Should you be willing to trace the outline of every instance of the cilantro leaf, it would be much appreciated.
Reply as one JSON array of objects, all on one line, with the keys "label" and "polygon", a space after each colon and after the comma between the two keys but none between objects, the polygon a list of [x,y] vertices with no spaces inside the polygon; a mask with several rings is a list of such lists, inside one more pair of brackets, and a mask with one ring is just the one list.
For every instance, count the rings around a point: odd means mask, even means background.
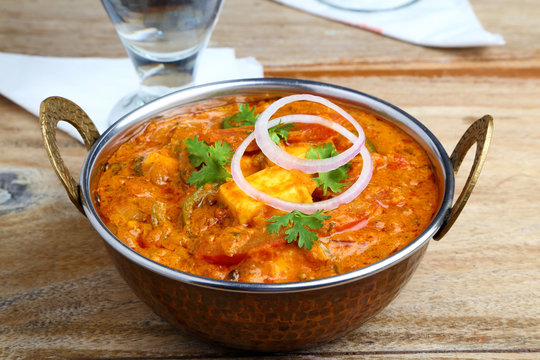
[{"label": "cilantro leaf", "polygon": [[195,184],[198,188],[207,183],[222,183],[232,176],[224,166],[230,164],[233,154],[232,148],[229,143],[221,141],[217,141],[214,145],[210,146],[203,141],[199,141],[195,135],[194,138],[189,138],[184,141],[186,145],[186,150],[189,154],[189,159],[192,166],[201,168],[199,170],[193,171],[187,181],[188,184]]},{"label": "cilantro leaf", "polygon": [[222,128],[226,129],[229,128],[245,126],[254,125],[259,115],[254,115],[255,105],[251,108],[246,104],[240,104],[238,107],[239,111],[236,113],[224,119],[222,123]]},{"label": "cilantro leaf", "polygon": [[272,127],[268,130],[270,138],[271,138],[274,143],[279,144],[280,140],[284,140],[287,141],[289,132],[294,129],[294,125],[292,124],[282,124],[280,119],[279,124],[273,127]]},{"label": "cilantro leaf", "polygon": [[234,153],[232,149],[230,144],[221,140],[219,140],[209,147],[209,151],[210,157],[214,159],[214,160],[221,165],[229,165],[231,161],[232,157]]},{"label": "cilantro leaf", "polygon": [[291,225],[289,229],[285,231],[287,242],[291,243],[296,241],[299,247],[311,250],[314,243],[318,240],[318,236],[316,232],[309,229],[320,229],[323,225],[323,221],[331,217],[321,213],[325,210],[319,210],[312,214],[306,214],[297,210],[293,210],[293,211],[282,216],[274,216],[268,220],[267,231],[270,233],[276,233],[283,227]]},{"label": "cilantro leaf", "polygon": [[[239,104],[238,107],[239,111],[232,115],[224,119],[222,123],[222,128],[226,129],[229,128],[247,126],[254,126],[258,118],[259,114],[254,114],[255,106],[250,108],[248,104]],[[289,132],[294,128],[294,124],[282,124],[280,120],[279,124],[269,129],[269,134],[273,142],[277,144],[282,140],[287,140]]]},{"label": "cilantro leaf", "polygon": [[285,227],[286,226],[290,223],[294,216],[293,212],[288,213],[282,216],[274,216],[266,221],[270,222],[267,226],[267,231],[270,233],[277,233],[281,227]]},{"label": "cilantro leaf", "polygon": [[[313,178],[317,185],[323,187],[323,195],[326,195],[328,188],[334,192],[340,192],[341,190],[346,184],[341,182],[349,177],[348,172],[350,168],[350,162],[344,165],[328,172],[318,173],[318,176]],[[332,143],[328,143],[309,149],[305,157],[312,159],[322,159],[335,156],[339,154]]]},{"label": "cilantro leaf", "polygon": [[206,162],[199,170],[192,172],[190,176],[187,180],[187,183],[194,184],[198,187],[200,187],[207,183],[221,183],[226,182],[227,178],[231,177],[230,173],[222,166],[213,161],[209,161],[206,165]]},{"label": "cilantro leaf", "polygon": [[198,140],[197,136],[194,136],[194,138],[189,138],[184,141],[186,145],[186,151],[190,154],[189,159],[192,166],[197,167],[203,163],[207,157],[208,153],[208,145],[202,141]]},{"label": "cilantro leaf", "polygon": [[315,147],[309,148],[307,152],[306,157],[312,159],[323,159],[338,155],[339,154],[332,143],[326,143],[321,146],[317,146]]},{"label": "cilantro leaf", "polygon": [[348,178],[350,176],[346,173],[350,170],[350,164],[346,164],[336,169],[332,170],[328,172],[320,173],[314,179],[318,186],[322,186],[323,190],[323,195],[326,195],[328,187],[335,193],[340,192],[342,188],[346,186],[347,184],[340,182],[343,180]]}]

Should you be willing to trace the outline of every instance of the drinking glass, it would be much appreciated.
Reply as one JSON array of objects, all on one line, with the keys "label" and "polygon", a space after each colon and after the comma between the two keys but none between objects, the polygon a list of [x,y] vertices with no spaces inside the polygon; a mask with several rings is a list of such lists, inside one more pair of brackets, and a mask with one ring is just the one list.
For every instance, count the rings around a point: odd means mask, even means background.
[{"label": "drinking glass", "polygon": [[112,110],[108,120],[111,124],[130,111],[158,97],[188,86],[193,83],[199,56],[207,44],[221,9],[223,0],[102,0],[103,5],[111,20],[137,72],[140,84],[139,89],[121,99]]}]

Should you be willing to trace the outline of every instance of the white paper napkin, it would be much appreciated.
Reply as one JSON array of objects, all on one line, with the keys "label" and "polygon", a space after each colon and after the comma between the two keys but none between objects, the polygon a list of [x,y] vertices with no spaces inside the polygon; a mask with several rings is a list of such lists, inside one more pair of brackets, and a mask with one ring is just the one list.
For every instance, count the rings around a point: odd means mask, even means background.
[{"label": "white paper napkin", "polygon": [[[50,96],[62,96],[76,103],[87,113],[101,133],[106,131],[109,112],[122,97],[138,89],[138,79],[133,66],[128,58],[109,59],[103,58],[63,58],[32,56],[18,54],[0,53],[0,94],[11,100],[31,113],[38,116],[41,101]],[[234,48],[208,48],[202,53],[195,79],[196,85],[210,82],[243,78],[252,78],[263,77],[263,66],[253,58],[236,58]],[[65,122],[60,122],[58,127],[76,138],[82,140],[74,128]]]},{"label": "white paper napkin", "polygon": [[472,47],[496,45],[504,45],[505,41],[501,35],[488,33],[482,26],[478,20],[468,0],[419,0],[409,5],[391,10],[368,12],[344,10],[331,6],[319,0],[273,0],[275,1],[319,16],[341,22],[390,37],[414,44],[433,47]]}]

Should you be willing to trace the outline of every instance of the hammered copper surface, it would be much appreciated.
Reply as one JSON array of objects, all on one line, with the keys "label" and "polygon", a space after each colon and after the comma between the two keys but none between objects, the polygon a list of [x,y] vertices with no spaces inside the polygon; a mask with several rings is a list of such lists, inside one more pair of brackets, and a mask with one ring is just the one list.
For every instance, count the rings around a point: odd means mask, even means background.
[{"label": "hammered copper surface", "polygon": [[409,279],[417,267],[427,247],[428,242],[409,257],[387,269],[368,277],[328,288],[322,288],[300,292],[264,293],[234,292],[221,289],[213,289],[180,282],[163,276],[144,268],[125,258],[107,244],[109,252],[119,272],[139,298],[161,317],[182,330],[212,342],[235,348],[262,351],[286,351],[309,347],[335,339],[355,329],[390,303]]},{"label": "hammered copper surface", "polygon": [[[75,205],[82,211],[82,203],[88,206],[86,214],[105,241],[108,250],[118,270],[136,294],[160,316],[181,329],[209,341],[235,348],[264,351],[284,351],[305,348],[329,341],[355,329],[390,303],[414,272],[427,248],[430,230],[448,230],[466,201],[479,172],[474,170],[475,166],[483,162],[491,134],[491,117],[485,117],[474,124],[466,133],[452,156],[452,163],[433,135],[423,134],[435,147],[442,149],[437,156],[441,167],[445,169],[445,195],[441,209],[424,234],[393,256],[393,261],[384,266],[370,265],[371,271],[356,277],[339,276],[315,281],[317,285],[311,288],[303,283],[278,292],[266,284],[238,284],[231,286],[176,271],[153,262],[132,251],[111,234],[99,220],[92,203],[89,178],[96,169],[91,161],[84,163],[80,186],[75,182],[61,160],[54,134],[58,120],[65,120],[73,124],[82,135],[88,148],[98,137],[97,132],[84,112],[74,104],[62,98],[53,98],[42,105],[41,116],[44,139],[53,167],[62,181]],[[455,207],[451,207],[454,184],[451,171],[456,171],[465,153],[476,141],[478,145],[475,164],[470,176],[472,185],[463,191]],[[112,140],[110,136],[108,140],[92,147],[87,158],[92,158]],[[247,91],[262,86],[253,79],[250,84],[235,91]],[[282,85],[283,79],[265,80],[268,86]],[[326,90],[313,83],[304,82],[304,86],[311,84],[314,93]],[[176,97],[163,98],[163,106],[168,106]],[[209,97],[206,91],[196,96]],[[291,87],[298,91],[296,82]],[[220,95],[226,94],[214,89]],[[406,118],[413,123],[414,119]]]}]

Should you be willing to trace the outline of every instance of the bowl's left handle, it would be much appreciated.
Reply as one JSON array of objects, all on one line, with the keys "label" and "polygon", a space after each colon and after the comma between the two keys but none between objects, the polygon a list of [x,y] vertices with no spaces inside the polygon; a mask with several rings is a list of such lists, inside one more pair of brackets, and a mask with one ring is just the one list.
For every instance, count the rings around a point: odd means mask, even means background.
[{"label": "bowl's left handle", "polygon": [[80,186],[74,179],[65,165],[58,148],[56,140],[56,132],[58,121],[66,121],[75,127],[83,139],[86,147],[89,150],[93,144],[99,137],[99,132],[86,113],[78,106],[74,103],[62,97],[49,97],[42,102],[40,106],[40,119],[41,127],[45,148],[52,166],[54,170],[64,186],[70,199],[80,212],[84,214],[82,203],[82,198],[80,192]]}]

